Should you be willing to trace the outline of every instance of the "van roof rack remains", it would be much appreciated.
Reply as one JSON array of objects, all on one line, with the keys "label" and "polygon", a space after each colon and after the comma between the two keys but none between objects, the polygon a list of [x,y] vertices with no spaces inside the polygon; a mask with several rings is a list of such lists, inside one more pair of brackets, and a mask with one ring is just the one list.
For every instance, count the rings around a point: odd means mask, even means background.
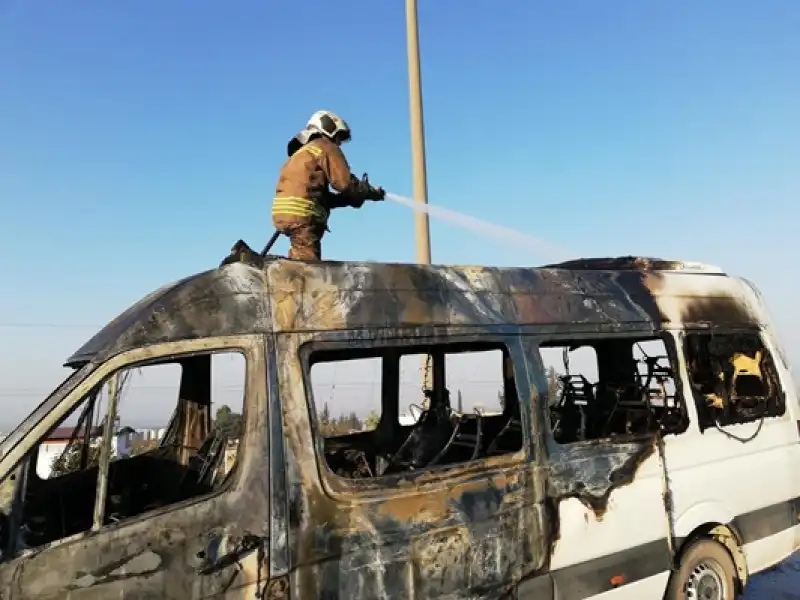
[{"label": "van roof rack remains", "polygon": [[699,274],[718,275],[727,275],[720,267],[693,261],[685,261],[648,257],[624,256],[622,257],[588,258],[582,258],[545,265],[539,268],[546,268],[576,270],[629,270],[652,271],[666,271]]}]

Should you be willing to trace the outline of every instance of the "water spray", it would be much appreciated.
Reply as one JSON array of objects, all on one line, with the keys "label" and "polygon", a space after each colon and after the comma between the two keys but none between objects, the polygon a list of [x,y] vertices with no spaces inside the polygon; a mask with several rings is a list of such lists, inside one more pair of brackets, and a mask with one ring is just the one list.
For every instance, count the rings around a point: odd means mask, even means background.
[{"label": "water spray", "polygon": [[[416,201],[410,198],[391,193],[386,193],[385,198],[414,210],[424,212],[429,215],[443,220],[459,227],[473,231],[483,236],[496,239],[507,245],[514,245],[527,251],[543,252],[556,262],[573,256],[574,254],[565,249],[533,236],[523,233],[511,228],[486,221],[449,209]],[[276,230],[260,254],[261,257],[265,257],[278,238],[280,233]]]},{"label": "water spray", "polygon": [[528,235],[511,228],[493,223],[438,206],[422,203],[406,197],[386,192],[386,198],[416,211],[422,211],[433,217],[439,218],[452,224],[475,232],[483,236],[497,239],[506,244],[512,244],[528,251],[544,252],[555,260],[563,260],[574,255],[567,250],[536,237]]}]

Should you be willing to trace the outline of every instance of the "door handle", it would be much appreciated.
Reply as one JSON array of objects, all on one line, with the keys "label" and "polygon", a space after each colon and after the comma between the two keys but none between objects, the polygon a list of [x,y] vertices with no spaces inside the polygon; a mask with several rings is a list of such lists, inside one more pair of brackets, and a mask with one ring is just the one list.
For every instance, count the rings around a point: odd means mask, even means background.
[{"label": "door handle", "polygon": [[206,575],[214,573],[236,564],[248,554],[256,550],[263,549],[266,541],[265,537],[250,534],[246,534],[238,539],[216,534],[209,537],[208,545],[196,555],[199,562],[195,568],[195,572],[201,575]]}]

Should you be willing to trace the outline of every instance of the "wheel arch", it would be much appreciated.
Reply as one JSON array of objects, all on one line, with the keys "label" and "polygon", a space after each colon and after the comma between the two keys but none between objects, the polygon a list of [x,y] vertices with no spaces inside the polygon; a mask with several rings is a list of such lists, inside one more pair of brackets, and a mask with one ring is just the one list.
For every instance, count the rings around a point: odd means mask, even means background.
[{"label": "wheel arch", "polygon": [[730,524],[712,521],[696,526],[687,536],[677,539],[675,561],[675,565],[679,564],[687,549],[697,540],[706,539],[715,541],[725,548],[733,561],[736,571],[738,586],[738,593],[741,593],[748,580],[749,574],[741,534]]}]

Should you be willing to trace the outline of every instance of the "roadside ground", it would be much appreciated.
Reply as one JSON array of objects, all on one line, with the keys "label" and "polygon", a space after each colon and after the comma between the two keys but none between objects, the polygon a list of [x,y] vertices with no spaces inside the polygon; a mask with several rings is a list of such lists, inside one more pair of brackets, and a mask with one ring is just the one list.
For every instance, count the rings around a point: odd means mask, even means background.
[{"label": "roadside ground", "polygon": [[745,594],[741,596],[741,600],[800,600],[800,552],[796,552],[793,556],[787,559],[772,569],[761,573],[753,577],[748,586]]}]

